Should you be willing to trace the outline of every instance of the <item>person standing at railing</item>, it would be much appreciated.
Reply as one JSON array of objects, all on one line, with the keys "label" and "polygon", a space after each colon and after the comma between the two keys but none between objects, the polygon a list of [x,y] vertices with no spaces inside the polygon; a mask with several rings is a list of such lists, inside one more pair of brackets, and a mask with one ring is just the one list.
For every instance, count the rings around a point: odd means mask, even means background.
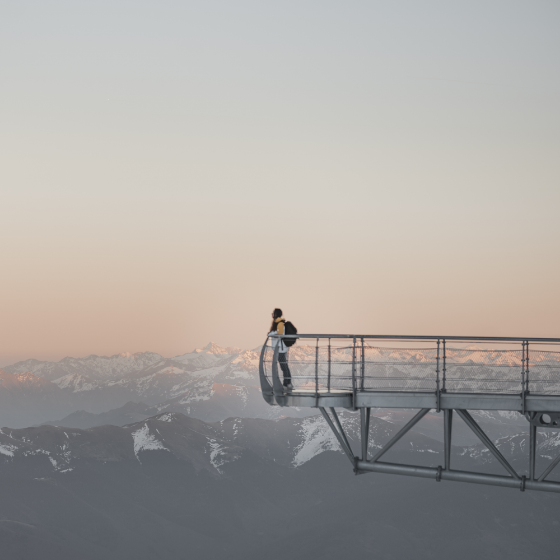
[{"label": "person standing at railing", "polygon": [[[292,390],[293,386],[291,380],[291,373],[287,361],[287,354],[288,348],[282,339],[279,339],[274,337],[270,339],[274,350],[279,343],[280,345],[278,359],[284,378],[283,385],[288,390]],[[282,316],[282,310],[278,308],[275,308],[272,314],[272,324],[270,330],[269,335],[284,335],[285,320]]]}]

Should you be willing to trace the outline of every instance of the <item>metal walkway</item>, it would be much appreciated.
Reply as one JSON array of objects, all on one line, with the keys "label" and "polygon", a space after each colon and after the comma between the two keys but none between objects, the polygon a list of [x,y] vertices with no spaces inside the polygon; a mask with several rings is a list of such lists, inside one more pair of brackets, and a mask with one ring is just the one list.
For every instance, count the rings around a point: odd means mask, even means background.
[{"label": "metal walkway", "polygon": [[[560,461],[560,454],[541,475],[535,473],[537,428],[560,429],[560,339],[492,337],[392,336],[298,334],[268,337],[261,351],[259,372],[263,398],[271,405],[319,408],[341,447],[352,463],[355,473],[378,472],[493,485],[516,488],[560,492],[560,483],[545,480]],[[444,465],[436,467],[425,467],[382,462],[380,458],[432,409],[443,411]],[[525,415],[529,423],[528,475],[520,475],[509,463],[472,417],[467,410],[514,411]],[[507,471],[508,475],[484,474],[451,469],[452,428],[454,412],[463,420]],[[381,449],[371,458],[368,453],[368,440],[371,408],[396,408],[419,409],[418,413]],[[336,406],[361,412],[361,447],[359,456],[355,456],[336,411]],[[288,351],[285,363],[280,362],[277,341],[281,339],[299,339]],[[283,384],[283,369],[289,368],[293,390],[288,390]]]}]

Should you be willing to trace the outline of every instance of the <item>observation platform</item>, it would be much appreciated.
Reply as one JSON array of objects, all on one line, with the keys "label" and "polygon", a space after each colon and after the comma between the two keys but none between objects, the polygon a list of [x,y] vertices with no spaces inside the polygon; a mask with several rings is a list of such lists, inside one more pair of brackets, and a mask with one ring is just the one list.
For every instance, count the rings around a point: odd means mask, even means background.
[{"label": "observation platform", "polygon": [[[268,337],[261,351],[259,372],[263,397],[271,406],[312,407],[320,410],[352,464],[356,473],[381,472],[450,480],[560,492],[560,483],[545,481],[546,477],[560,461],[560,454],[539,478],[535,471],[537,428],[560,429],[560,339],[540,338],[432,336],[337,335],[299,334]],[[377,460],[432,409],[444,413],[443,425],[445,465],[435,468],[393,464]],[[529,476],[518,474],[470,415],[467,410],[505,411],[518,412],[526,417],[529,429]],[[458,414],[510,474],[505,476],[457,471],[450,469],[453,411]],[[368,457],[369,420],[371,408],[392,408],[419,409],[418,414],[372,458]],[[361,456],[354,455],[335,408],[361,411]],[[296,343],[287,350],[285,361],[279,359],[279,339],[296,339]],[[291,381],[292,389],[285,387],[286,377]]]}]

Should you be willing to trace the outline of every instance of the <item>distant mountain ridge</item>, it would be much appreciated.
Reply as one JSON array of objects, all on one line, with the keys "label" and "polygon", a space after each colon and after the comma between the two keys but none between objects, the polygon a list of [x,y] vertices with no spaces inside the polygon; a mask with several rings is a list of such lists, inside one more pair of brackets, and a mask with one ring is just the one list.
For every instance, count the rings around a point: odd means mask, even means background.
[{"label": "distant mountain ridge", "polygon": [[139,352],[134,354],[126,353],[117,354],[112,356],[104,356],[90,355],[83,358],[66,357],[57,362],[43,361],[32,359],[18,362],[3,369],[12,374],[28,371],[39,377],[52,381],[71,375],[80,375],[93,380],[112,379],[119,378],[132,372],[139,371],[164,359],[161,355],[150,352]]},{"label": "distant mountain ridge", "polygon": [[176,356],[172,358],[165,358],[159,354],[151,352],[138,352],[133,354],[126,352],[109,356],[89,355],[83,358],[66,357],[56,362],[28,359],[5,367],[4,371],[14,374],[26,372],[30,372],[39,377],[52,381],[58,381],[69,376],[82,376],[91,381],[102,381],[120,379],[131,374],[145,370],[157,364],[163,365],[178,363],[183,365],[182,369],[197,370],[214,365],[219,361],[242,354],[243,350],[231,347],[224,348],[211,341],[205,347],[196,349],[191,352]]},{"label": "distant mountain ridge", "polygon": [[121,407],[130,401],[141,402],[158,411],[173,410],[208,421],[216,421],[232,416],[275,418],[283,414],[305,416],[314,412],[296,410],[282,411],[277,407],[270,407],[262,399],[258,374],[259,351],[228,347],[224,348],[212,342],[204,347],[172,358],[167,358],[151,352],[117,354],[113,356],[88,356],[84,358],[65,358],[57,362],[25,360],[4,368],[5,382],[0,387],[0,402],[12,400],[12,405],[0,408],[0,424],[15,427],[21,427],[42,423],[50,419],[59,419],[77,411],[97,414]]}]

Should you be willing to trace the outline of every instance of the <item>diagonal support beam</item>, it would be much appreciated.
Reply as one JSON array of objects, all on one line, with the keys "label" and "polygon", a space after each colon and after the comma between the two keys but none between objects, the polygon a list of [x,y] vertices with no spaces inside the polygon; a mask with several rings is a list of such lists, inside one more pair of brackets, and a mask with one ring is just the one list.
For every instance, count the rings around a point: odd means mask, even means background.
[{"label": "diagonal support beam", "polygon": [[456,411],[459,415],[483,443],[502,465],[516,480],[521,480],[520,476],[516,472],[484,432],[478,425],[466,410],[457,409]]},{"label": "diagonal support beam", "polygon": [[323,407],[319,407],[319,409],[324,418],[336,437],[342,449],[345,453],[351,462],[354,467],[355,465],[355,459],[349,447],[347,447],[345,442],[341,435],[336,428],[327,412]]},{"label": "diagonal support beam", "polygon": [[560,453],[538,479],[538,482],[541,482],[545,480],[545,479],[560,462]]},{"label": "diagonal support beam", "polygon": [[352,448],[343,428],[343,427],[337,414],[334,407],[330,407],[331,412],[341,435],[344,440],[345,443],[352,456],[353,457],[355,456],[354,455],[352,451]]},{"label": "diagonal support beam", "polygon": [[378,451],[376,455],[368,462],[373,463],[377,461],[383,455],[395,444],[415,425],[432,409],[427,408],[426,409],[422,409],[400,430],[382,449]]}]

